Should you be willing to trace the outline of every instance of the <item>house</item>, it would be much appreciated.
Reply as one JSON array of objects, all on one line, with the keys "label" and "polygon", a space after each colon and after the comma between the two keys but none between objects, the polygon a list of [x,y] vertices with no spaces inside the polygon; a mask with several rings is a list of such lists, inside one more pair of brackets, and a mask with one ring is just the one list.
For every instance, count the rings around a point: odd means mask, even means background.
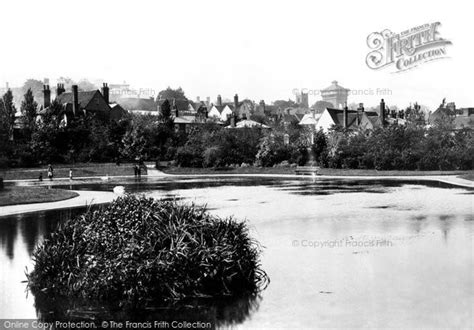
[{"label": "house", "polygon": [[[55,101],[62,106],[62,111],[58,114],[61,118],[61,124],[67,126],[68,122],[78,117],[88,115],[93,115],[100,120],[105,121],[110,121],[112,113],[114,119],[118,119],[122,113],[118,107],[114,112],[109,105],[109,90],[108,85],[104,83],[101,91],[97,90],[89,91],[84,91],[78,92],[78,85],[72,85],[72,92],[65,92],[64,84],[57,84],[56,97]],[[50,111],[51,103],[51,91],[49,85],[44,85],[43,90],[43,109],[39,113],[40,120],[43,115]]]},{"label": "house", "polygon": [[455,130],[459,130],[467,128],[470,129],[474,129],[474,108],[464,108],[456,109],[456,106],[454,102],[446,103],[444,98],[438,109],[433,112],[430,116],[428,121],[432,125],[439,121],[452,121]]},{"label": "house", "polygon": [[382,98],[380,105],[380,109],[379,113],[370,111],[365,111],[361,103],[357,110],[349,110],[346,105],[343,109],[326,108],[319,118],[315,128],[320,129],[327,133],[331,127],[335,126],[350,130],[359,130],[357,129],[367,130],[374,129],[388,123],[385,118],[386,114],[385,102]]},{"label": "house", "polygon": [[218,95],[216,104],[211,104],[208,114],[209,117],[212,117],[222,121],[225,121],[231,116],[233,112],[233,108],[230,107],[229,104],[223,104],[221,95]]},{"label": "house", "polygon": [[315,110],[312,110],[311,112],[304,115],[301,119],[298,124],[305,127],[312,127],[316,128],[318,121],[321,116],[321,114],[316,114]]},{"label": "house", "polygon": [[109,105],[111,110],[110,113],[110,120],[118,120],[124,117],[127,112],[120,104],[116,103],[110,103]]}]

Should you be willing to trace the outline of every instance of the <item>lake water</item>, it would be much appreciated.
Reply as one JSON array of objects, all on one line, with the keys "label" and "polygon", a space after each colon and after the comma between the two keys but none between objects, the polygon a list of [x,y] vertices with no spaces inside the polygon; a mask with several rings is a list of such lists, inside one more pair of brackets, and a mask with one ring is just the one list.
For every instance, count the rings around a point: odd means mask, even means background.
[{"label": "lake water", "polygon": [[[203,313],[213,312],[222,326],[231,325],[235,327],[293,327],[468,327],[473,325],[474,269],[473,247],[474,225],[472,211],[473,191],[444,185],[388,181],[323,180],[304,177],[300,179],[244,178],[177,178],[125,184],[127,191],[139,192],[158,198],[175,198],[207,205],[211,212],[220,216],[234,216],[248,221],[252,234],[264,247],[261,263],[272,281],[259,297],[247,302],[230,303],[225,311],[204,307]],[[0,217],[0,318],[37,318],[34,297],[25,293],[25,268],[32,269],[31,253],[36,245],[61,222],[83,210],[78,209],[50,211],[4,217]],[[74,189],[113,190],[113,184],[75,186]]]}]

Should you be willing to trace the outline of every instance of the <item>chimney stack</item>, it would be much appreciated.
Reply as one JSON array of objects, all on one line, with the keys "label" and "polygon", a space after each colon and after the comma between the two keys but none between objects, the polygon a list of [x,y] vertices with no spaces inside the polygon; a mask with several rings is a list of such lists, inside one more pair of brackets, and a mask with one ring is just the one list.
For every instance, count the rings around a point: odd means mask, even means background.
[{"label": "chimney stack", "polygon": [[222,99],[221,95],[218,95],[217,98],[217,106],[222,106]]},{"label": "chimney stack", "polygon": [[107,104],[111,103],[109,101],[109,88],[107,83],[103,83],[103,86],[101,92],[102,90],[102,94]]},{"label": "chimney stack", "polygon": [[78,91],[78,85],[72,85],[73,103],[73,110],[74,116],[76,116],[78,115],[80,110],[79,108]]},{"label": "chimney stack", "polygon": [[381,120],[383,126],[385,126],[385,104],[384,99],[381,99],[380,106],[380,113],[379,113]]},{"label": "chimney stack", "polygon": [[179,112],[176,104],[176,100],[174,97],[172,103],[172,108],[174,112],[175,117],[176,119],[179,115]]},{"label": "chimney stack", "polygon": [[262,100],[259,102],[259,106],[262,113],[266,112],[265,111],[265,104],[264,100]]},{"label": "chimney stack", "polygon": [[361,120],[362,114],[365,110],[364,111],[364,107],[363,103],[359,103],[359,107],[357,108],[356,121],[358,127],[361,123]]},{"label": "chimney stack", "polygon": [[65,92],[64,84],[60,83],[58,83],[56,89],[56,97],[60,96],[61,94]]},{"label": "chimney stack", "polygon": [[237,111],[238,103],[239,103],[238,100],[238,94],[235,94],[234,99],[234,106]]},{"label": "chimney stack", "polygon": [[344,104],[343,113],[343,125],[344,129],[347,129],[348,127],[348,110],[347,103]]},{"label": "chimney stack", "polygon": [[206,97],[206,106],[209,107],[210,107],[211,102],[210,101],[210,97],[208,97],[210,96]]},{"label": "chimney stack", "polygon": [[51,92],[49,86],[50,85],[44,85],[43,88],[44,104],[44,108],[48,108],[51,104]]}]

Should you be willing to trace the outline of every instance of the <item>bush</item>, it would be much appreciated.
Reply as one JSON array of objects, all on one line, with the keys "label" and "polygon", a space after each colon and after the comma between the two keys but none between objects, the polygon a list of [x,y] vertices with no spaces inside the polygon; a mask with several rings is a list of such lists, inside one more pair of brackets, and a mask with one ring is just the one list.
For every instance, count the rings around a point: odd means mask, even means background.
[{"label": "bush", "polygon": [[82,215],[63,224],[44,241],[33,253],[34,269],[28,276],[28,284],[33,294],[46,294],[51,297],[68,297],[82,299],[119,301],[121,305],[139,305],[148,301],[175,301],[190,297],[227,296],[258,292],[268,281],[267,274],[260,268],[259,259],[260,247],[250,238],[246,224],[230,218],[222,219],[209,215],[203,207],[154,200],[143,197],[125,196],[114,201],[106,208],[88,211]]},{"label": "bush", "polygon": [[186,145],[187,146],[180,147],[177,149],[176,156],[176,161],[177,165],[184,167],[202,167],[203,162],[202,155],[199,149]]},{"label": "bush", "polygon": [[219,147],[209,147],[204,150],[203,155],[203,166],[206,167],[216,167],[220,166],[220,164],[221,152]]}]

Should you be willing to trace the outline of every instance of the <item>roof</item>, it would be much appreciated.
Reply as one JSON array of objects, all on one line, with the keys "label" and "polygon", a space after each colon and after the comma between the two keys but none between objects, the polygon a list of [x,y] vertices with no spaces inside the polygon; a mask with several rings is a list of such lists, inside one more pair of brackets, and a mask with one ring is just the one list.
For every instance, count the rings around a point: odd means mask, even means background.
[{"label": "roof", "polygon": [[437,119],[443,117],[454,117],[456,114],[454,110],[450,108],[444,107],[440,107],[432,113],[429,118],[430,122],[432,122]]},{"label": "roof", "polygon": [[[78,92],[78,101],[80,108],[86,108],[87,106],[95,95],[97,93],[101,94],[100,93],[97,89],[93,91],[86,91]],[[71,92],[66,92],[56,97],[56,101],[61,104],[69,103],[73,104],[73,93]]]},{"label": "roof", "polygon": [[[335,125],[343,126],[343,110],[341,109],[327,108],[326,109],[331,117]],[[347,116],[348,118],[347,123],[348,123],[347,127],[350,128],[351,126],[356,124],[357,118],[357,111],[353,110],[347,110]]]},{"label": "roof", "polygon": [[382,123],[378,115],[376,113],[376,116],[371,115],[367,115],[368,120],[370,121],[374,128],[378,127],[382,125]]},{"label": "roof", "polygon": [[314,117],[312,113],[307,113],[309,114],[305,114],[299,123],[299,125],[315,125],[317,124],[321,114],[315,114]]},{"label": "roof", "polygon": [[333,81],[331,85],[328,87],[322,90],[323,91],[349,91],[349,89],[347,89],[339,85],[337,81]]},{"label": "roof", "polygon": [[219,105],[221,106],[217,105],[214,105],[214,106],[218,111],[219,113],[223,113],[222,112],[225,108],[227,105]]},{"label": "roof", "polygon": [[[267,129],[270,128],[270,127],[261,123],[251,120],[245,119],[247,120],[242,120],[238,122],[237,123],[235,127],[236,128],[243,128],[247,127],[249,128],[258,127]],[[232,128],[230,125],[228,126],[225,127],[227,128]]]},{"label": "roof", "polygon": [[[173,110],[175,105],[178,110],[179,111],[185,111],[189,110],[189,106],[191,102],[186,99],[173,99],[169,100],[168,98],[168,102],[170,103],[171,110]],[[156,103],[158,107],[161,106],[162,103],[166,101],[166,99],[160,99],[162,100],[158,100]]]},{"label": "roof", "polygon": [[455,129],[459,129],[466,128],[474,129],[474,118],[470,116],[457,116],[454,120]]},{"label": "roof", "polygon": [[147,111],[157,111],[157,107],[154,100],[150,98],[120,98],[116,100],[116,104],[117,103],[122,106],[125,110],[132,111],[136,110]]}]

